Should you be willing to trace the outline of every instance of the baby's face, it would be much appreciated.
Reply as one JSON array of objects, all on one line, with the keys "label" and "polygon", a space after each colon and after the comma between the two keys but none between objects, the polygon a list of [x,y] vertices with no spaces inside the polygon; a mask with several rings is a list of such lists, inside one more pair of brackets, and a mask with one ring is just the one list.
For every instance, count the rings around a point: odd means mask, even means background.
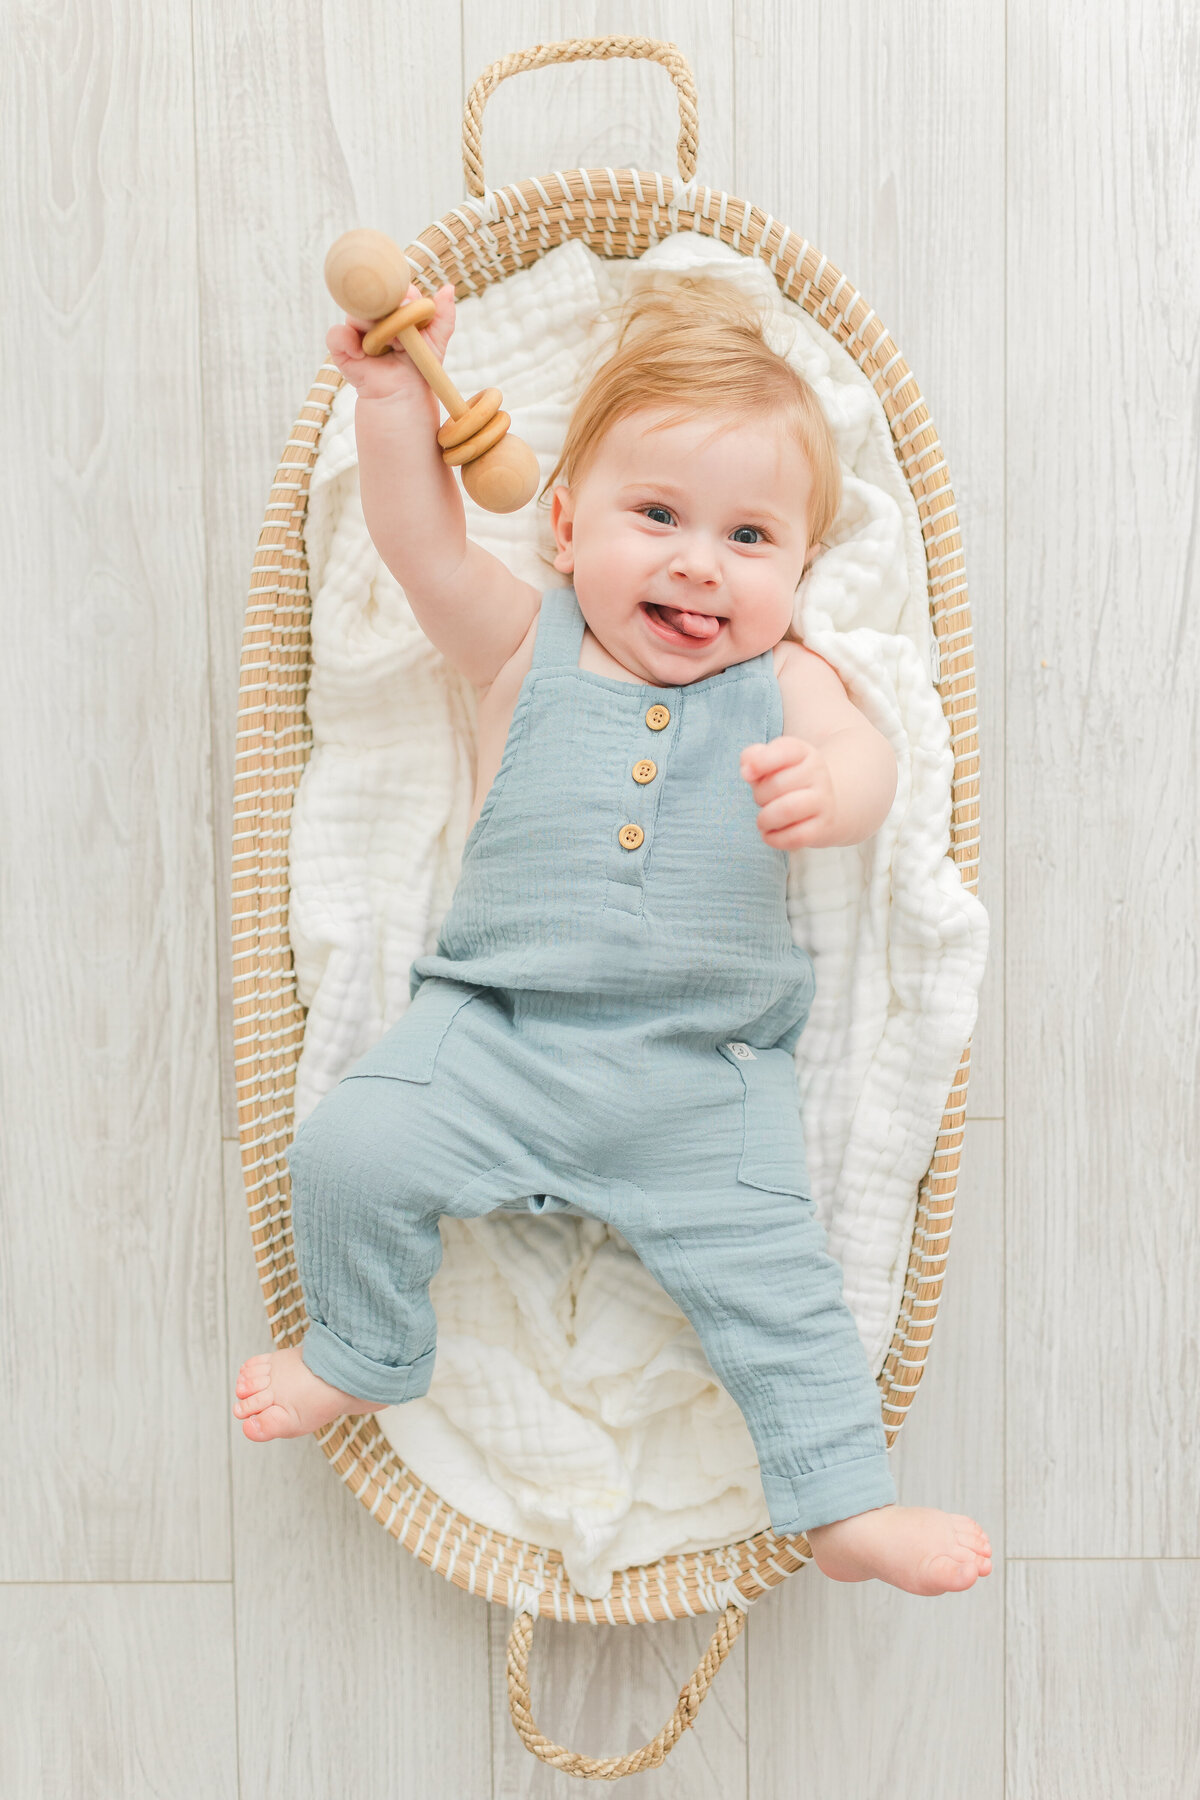
[{"label": "baby's face", "polygon": [[596,640],[629,672],[650,684],[685,685],[758,655],[780,642],[789,625],[808,546],[806,523],[811,471],[803,452],[779,422],[707,416],[666,426],[666,412],[646,410],[622,419],[607,432],[585,474],[573,489],[555,488],[552,517],[559,550],[554,567],[571,575],[581,611]]}]

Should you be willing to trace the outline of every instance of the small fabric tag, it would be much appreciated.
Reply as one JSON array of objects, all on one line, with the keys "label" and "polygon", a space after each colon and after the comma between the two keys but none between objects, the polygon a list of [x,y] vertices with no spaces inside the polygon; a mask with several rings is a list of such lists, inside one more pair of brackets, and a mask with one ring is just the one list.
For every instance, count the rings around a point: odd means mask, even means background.
[{"label": "small fabric tag", "polygon": [[740,1060],[756,1060],[755,1052],[746,1043],[738,1041],[731,1041],[726,1043],[726,1048],[736,1057]]}]

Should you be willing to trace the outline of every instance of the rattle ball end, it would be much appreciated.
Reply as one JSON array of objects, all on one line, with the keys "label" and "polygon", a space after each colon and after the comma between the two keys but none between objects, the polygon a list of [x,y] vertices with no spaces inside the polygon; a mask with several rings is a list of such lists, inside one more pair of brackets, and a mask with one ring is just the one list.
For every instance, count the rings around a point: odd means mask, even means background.
[{"label": "rattle ball end", "polygon": [[528,445],[508,431],[498,443],[474,460],[463,465],[460,471],[464,488],[475,503],[485,510],[496,513],[505,513],[518,510],[532,498],[538,487],[540,472],[536,457]]},{"label": "rattle ball end", "polygon": [[331,245],[325,260],[324,275],[328,291],[345,313],[360,319],[379,320],[399,307],[412,280],[410,267],[398,246],[384,233],[364,227],[344,233]]}]

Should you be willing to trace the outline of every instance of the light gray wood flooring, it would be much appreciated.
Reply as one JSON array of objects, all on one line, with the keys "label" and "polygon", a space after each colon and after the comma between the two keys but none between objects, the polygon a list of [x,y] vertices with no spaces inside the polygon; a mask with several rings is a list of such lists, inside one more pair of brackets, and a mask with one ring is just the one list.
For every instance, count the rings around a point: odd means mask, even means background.
[{"label": "light gray wood flooring", "polygon": [[[1185,0],[970,0],[748,0],[291,4],[12,0],[0,16],[6,645],[0,664],[0,1107],[0,1394],[0,1792],[9,1800],[318,1800],[345,1794],[512,1800],[577,1790],[527,1755],[509,1724],[502,1663],[508,1616],[442,1581],[397,1548],[341,1488],[311,1442],[251,1448],[228,1418],[231,1371],[266,1335],[244,1219],[234,1114],[228,897],[237,662],[251,555],[277,459],[337,317],[320,275],[328,242],[356,223],[408,240],[463,196],[458,133],[466,88],[494,56],[540,41],[623,31],[674,39],[692,62],[700,93],[700,180],[752,200],[814,241],[869,299],[917,373],[952,469],[971,586],[983,767],[981,896],[993,921],[949,1274],[928,1371],[894,1456],[902,1500],[973,1512],[992,1536],[995,1571],[966,1594],[929,1600],[804,1572],[759,1604],[689,1735],[637,1791],[694,1800],[1191,1800],[1200,1790],[1200,1294],[1197,883],[1200,26]],[[658,66],[616,62],[551,69],[505,83],[484,116],[488,183],[578,164],[674,169],[674,91]],[[711,1631],[704,1620],[623,1629],[537,1626],[534,1712],[549,1735],[592,1753],[622,1753],[657,1731]]]}]

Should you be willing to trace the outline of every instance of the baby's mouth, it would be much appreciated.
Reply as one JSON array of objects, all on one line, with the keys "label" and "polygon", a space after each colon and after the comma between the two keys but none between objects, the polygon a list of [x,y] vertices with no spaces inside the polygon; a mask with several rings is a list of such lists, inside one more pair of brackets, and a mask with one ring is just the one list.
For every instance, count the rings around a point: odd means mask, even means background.
[{"label": "baby's mouth", "polygon": [[710,643],[717,637],[724,621],[721,617],[669,606],[643,603],[643,609],[651,620],[664,632],[682,641],[705,644]]}]

